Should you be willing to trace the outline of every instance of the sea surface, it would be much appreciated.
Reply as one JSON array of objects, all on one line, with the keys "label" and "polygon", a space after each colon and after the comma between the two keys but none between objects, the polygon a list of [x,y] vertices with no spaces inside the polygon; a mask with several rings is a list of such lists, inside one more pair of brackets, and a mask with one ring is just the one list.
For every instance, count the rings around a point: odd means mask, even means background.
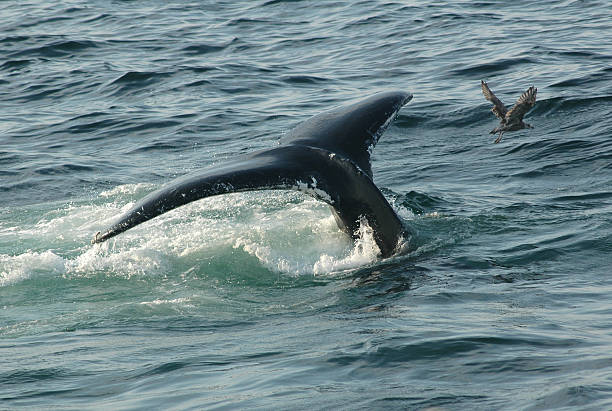
[{"label": "sea surface", "polygon": [[[609,1],[301,1],[279,0],[205,1],[33,0],[0,2],[0,409],[205,409],[612,410],[612,28]],[[231,194],[198,201],[151,220],[95,247],[89,240],[141,197],[179,176],[220,165],[239,154],[270,147],[297,124],[320,112],[390,89],[414,93],[372,153],[374,180],[413,235],[403,253],[382,259],[368,230],[355,242],[339,230],[327,205],[298,192],[278,191]],[[537,104],[524,118],[536,128],[506,134],[499,145],[488,132],[498,124],[479,88],[483,79],[508,107],[531,85],[538,87]]]}]

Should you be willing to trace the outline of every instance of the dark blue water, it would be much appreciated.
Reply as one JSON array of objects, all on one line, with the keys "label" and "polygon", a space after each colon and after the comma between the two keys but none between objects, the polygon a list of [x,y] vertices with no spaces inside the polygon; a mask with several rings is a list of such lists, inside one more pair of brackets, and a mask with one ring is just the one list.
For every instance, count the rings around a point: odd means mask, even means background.
[{"label": "dark blue water", "polygon": [[[612,409],[612,33],[608,1],[420,2],[209,1],[197,2],[79,0],[67,2],[1,2],[0,12],[0,408],[69,409],[252,409]],[[383,90],[405,90],[415,95],[381,139],[373,155],[374,180],[415,235],[404,254],[381,260],[367,231],[356,243],[339,231],[327,205],[299,193],[283,191],[222,195],[190,204],[133,229],[100,246],[90,246],[90,238],[141,197],[174,178],[249,151],[274,146],[287,131],[312,115]],[[506,134],[500,145],[487,133],[498,124],[480,90],[483,79],[509,107],[530,84],[538,87],[538,102],[525,119],[536,128]]]}]

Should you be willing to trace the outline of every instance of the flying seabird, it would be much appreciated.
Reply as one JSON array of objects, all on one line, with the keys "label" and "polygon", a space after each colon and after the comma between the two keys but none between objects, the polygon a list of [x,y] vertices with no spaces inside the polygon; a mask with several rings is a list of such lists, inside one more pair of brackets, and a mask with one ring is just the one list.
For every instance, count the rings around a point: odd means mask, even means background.
[{"label": "flying seabird", "polygon": [[481,80],[481,85],[484,97],[494,105],[491,111],[500,119],[500,125],[491,131],[490,134],[494,134],[499,133],[499,137],[495,140],[495,144],[501,141],[503,133],[507,131],[514,131],[526,128],[535,128],[532,126],[522,121],[525,114],[535,105],[536,99],[537,88],[532,86],[520,96],[514,106],[508,111],[504,105],[493,93],[489,88],[486,82]]}]

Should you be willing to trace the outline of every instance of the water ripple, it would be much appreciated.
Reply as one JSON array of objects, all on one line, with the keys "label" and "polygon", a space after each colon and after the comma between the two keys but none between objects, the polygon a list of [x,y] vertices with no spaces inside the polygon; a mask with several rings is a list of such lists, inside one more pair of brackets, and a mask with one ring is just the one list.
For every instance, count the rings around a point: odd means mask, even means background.
[{"label": "water ripple", "polygon": [[[310,0],[191,2],[76,1],[70,2],[3,2],[0,25],[0,291],[3,406],[9,408],[316,408],[409,408],[422,409],[579,408],[610,409],[610,281],[612,134],[612,101],[608,4],[604,1],[425,2],[369,1],[320,3]],[[274,146],[291,128],[315,114],[383,90],[403,90],[415,94],[372,153],[374,180],[411,233],[402,254],[382,261],[368,251],[368,237],[359,246],[339,231],[327,205],[289,192],[246,193],[210,198],[148,222],[102,247],[91,247],[91,236],[128,206],[169,180],[207,166],[218,167],[235,155]],[[484,78],[508,106],[530,85],[538,86],[538,101],[526,117],[535,128],[506,134],[498,145],[488,133],[497,123],[479,87]]]}]

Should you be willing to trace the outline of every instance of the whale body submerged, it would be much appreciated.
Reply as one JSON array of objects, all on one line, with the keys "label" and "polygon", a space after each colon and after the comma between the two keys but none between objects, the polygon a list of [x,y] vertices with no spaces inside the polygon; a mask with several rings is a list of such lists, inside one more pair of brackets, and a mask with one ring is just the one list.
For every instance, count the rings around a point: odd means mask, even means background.
[{"label": "whale body submerged", "polygon": [[366,220],[383,257],[389,256],[396,252],[399,242],[410,233],[372,180],[370,154],[382,134],[393,120],[403,105],[412,99],[412,94],[401,92],[386,92],[377,94],[353,104],[340,107],[317,115],[298,125],[281,140],[280,146],[251,153],[190,175],[179,178],[142,198],[129,210],[118,218],[110,227],[94,236],[92,243],[103,242],[135,226],[180,206],[207,197],[228,193],[261,190],[291,189],[301,191],[329,204],[339,227],[351,236],[356,236],[361,223]]}]

